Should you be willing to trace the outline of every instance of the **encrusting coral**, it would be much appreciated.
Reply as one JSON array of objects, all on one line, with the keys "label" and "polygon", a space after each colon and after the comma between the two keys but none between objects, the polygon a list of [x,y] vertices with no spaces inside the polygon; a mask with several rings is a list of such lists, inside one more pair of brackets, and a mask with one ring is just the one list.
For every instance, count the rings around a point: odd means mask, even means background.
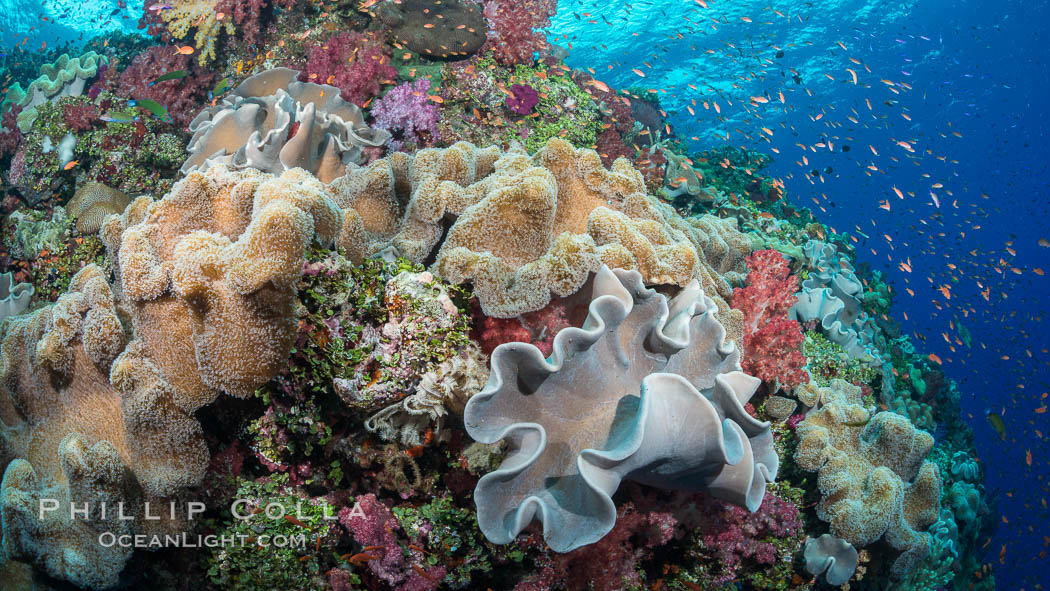
[{"label": "encrusting coral", "polygon": [[[69,291],[54,305],[8,322],[0,351],[0,417],[4,426],[0,459],[6,467],[0,497],[4,545],[10,557],[34,564],[52,576],[94,589],[113,585],[132,549],[98,544],[99,532],[127,533],[137,526],[118,519],[113,508],[123,501],[129,514],[138,514],[139,499],[162,499],[201,481],[209,457],[198,422],[174,404],[171,390],[140,383],[150,369],[124,352],[125,330],[117,314],[114,297],[99,267],[88,265],[74,277]],[[69,512],[71,503],[91,506],[91,520],[75,518]],[[56,511],[40,515],[40,498],[59,500]],[[98,513],[102,501],[112,509],[105,518]]]},{"label": "encrusting coral", "polygon": [[611,497],[624,479],[670,489],[703,490],[754,511],[759,507],[779,464],[768,423],[756,421],[743,408],[760,381],[739,371],[739,354],[733,346],[723,347],[725,332],[717,317],[717,308],[694,280],[672,299],[645,287],[639,272],[602,268],[595,274],[589,312],[582,328],[564,328],[556,335],[549,359],[530,343],[509,343],[498,346],[492,354],[492,373],[484,390],[468,400],[463,417],[467,431],[474,440],[488,444],[507,439],[509,451],[498,469],[482,477],[475,490],[479,526],[490,542],[510,543],[535,517],[543,522],[544,538],[553,551],[565,552],[599,540],[613,528],[617,513]]},{"label": "encrusting coral", "polygon": [[[744,258],[751,250],[750,242],[736,230],[734,222],[708,216],[686,220],[647,193],[641,175],[623,158],[607,170],[595,151],[575,148],[561,139],[552,139],[531,158],[519,147],[504,152],[460,142],[446,149],[422,149],[414,157],[396,154],[363,167],[348,166],[346,174],[331,185],[337,201],[347,214],[339,243],[355,261],[392,246],[398,253],[415,262],[425,261],[444,235],[432,269],[441,277],[455,283],[472,282],[486,315],[506,318],[543,308],[553,296],[574,294],[600,265],[641,271],[645,283],[684,285],[697,278],[727,316],[731,285],[743,280]],[[445,235],[447,220],[455,220]]]},{"label": "encrusting coral", "polygon": [[364,149],[382,147],[390,137],[389,131],[367,127],[359,107],[340,98],[339,89],[333,86],[297,81],[298,72],[287,68],[273,68],[248,78],[218,104],[201,111],[188,126],[193,135],[188,148],[190,154],[180,170],[186,173],[220,163],[237,168],[253,168],[277,174],[295,167],[304,168],[325,183],[342,175],[347,164],[365,162]]},{"label": "encrusting coral", "polygon": [[818,487],[822,496],[816,508],[817,516],[831,525],[831,533],[858,547],[866,546],[884,537],[888,545],[903,552],[893,563],[894,575],[903,576],[928,554],[931,536],[923,530],[938,519],[941,479],[935,463],[924,461],[933,444],[933,436],[917,429],[903,416],[890,412],[880,412],[872,416],[861,404],[861,389],[840,380],[832,380],[830,388],[819,388],[823,404],[809,413],[796,429],[799,443],[795,458],[800,467],[809,471],[818,471]]}]

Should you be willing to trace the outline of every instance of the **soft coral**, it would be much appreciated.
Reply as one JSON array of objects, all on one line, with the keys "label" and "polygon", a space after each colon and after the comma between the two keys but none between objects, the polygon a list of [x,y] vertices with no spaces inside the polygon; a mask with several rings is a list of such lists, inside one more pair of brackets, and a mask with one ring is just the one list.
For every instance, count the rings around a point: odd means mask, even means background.
[{"label": "soft coral", "polygon": [[748,287],[735,289],[733,295],[733,307],[741,311],[744,317],[743,359],[742,364],[745,370],[770,383],[778,379],[781,386],[791,387],[808,381],[808,375],[803,368],[806,360],[800,349],[804,338],[799,323],[787,318],[787,312],[797,300],[795,294],[798,284],[797,277],[791,275],[787,262],[781,254],[774,250],[761,250],[748,255],[746,262],[749,270]]}]

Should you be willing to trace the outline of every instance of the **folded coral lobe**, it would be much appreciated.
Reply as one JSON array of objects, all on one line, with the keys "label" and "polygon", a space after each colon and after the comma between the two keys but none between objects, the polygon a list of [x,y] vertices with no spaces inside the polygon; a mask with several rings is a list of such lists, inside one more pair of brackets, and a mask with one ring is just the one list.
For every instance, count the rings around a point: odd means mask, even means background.
[{"label": "folded coral lobe", "polygon": [[508,543],[537,516],[543,522],[545,541],[554,551],[565,552],[597,541],[612,529],[617,513],[611,497],[624,478],[663,488],[705,491],[753,510],[759,507],[768,481],[775,477],[778,462],[768,424],[752,419],[743,408],[760,381],[739,371],[739,354],[734,346],[723,347],[725,332],[717,317],[717,308],[694,281],[672,299],[645,287],[639,272],[601,268],[593,279],[589,312],[582,328],[566,328],[556,335],[552,354],[546,360],[534,345],[510,342],[494,349],[491,374],[487,387],[467,403],[464,418],[469,435],[486,444],[506,439],[509,451],[499,468],[481,478],[475,492],[479,524],[485,535],[495,543]]}]

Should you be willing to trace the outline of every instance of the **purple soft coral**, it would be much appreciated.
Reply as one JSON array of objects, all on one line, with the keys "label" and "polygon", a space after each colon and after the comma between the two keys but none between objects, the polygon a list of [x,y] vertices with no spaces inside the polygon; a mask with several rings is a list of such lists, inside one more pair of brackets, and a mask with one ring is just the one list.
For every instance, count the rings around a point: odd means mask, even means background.
[{"label": "purple soft coral", "polygon": [[505,102],[506,106],[516,113],[522,115],[528,115],[539,102],[539,96],[537,91],[529,85],[515,84],[510,87],[512,95],[507,97]]},{"label": "purple soft coral", "polygon": [[394,136],[389,145],[395,150],[401,150],[406,144],[413,143],[416,148],[433,145],[440,139],[437,125],[440,118],[440,110],[426,98],[430,88],[430,79],[420,79],[413,82],[407,82],[394,88],[381,98],[377,100],[371,110],[377,127],[390,131]]}]

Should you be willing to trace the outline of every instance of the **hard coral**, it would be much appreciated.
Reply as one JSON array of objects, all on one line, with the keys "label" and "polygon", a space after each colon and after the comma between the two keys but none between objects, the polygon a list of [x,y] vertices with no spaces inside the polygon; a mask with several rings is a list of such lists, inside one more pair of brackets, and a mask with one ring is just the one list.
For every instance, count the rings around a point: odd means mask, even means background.
[{"label": "hard coral", "polygon": [[300,75],[300,81],[332,85],[339,89],[344,100],[362,107],[373,97],[379,94],[382,85],[393,82],[397,77],[397,71],[390,63],[390,56],[379,37],[374,33],[350,31],[331,36],[324,44],[312,47]]},{"label": "hard coral", "polygon": [[776,250],[765,250],[752,252],[746,260],[749,271],[747,288],[735,288],[733,295],[733,306],[743,312],[744,332],[743,342],[744,348],[743,365],[746,370],[768,382],[777,382],[787,389],[809,381],[809,377],[803,367],[807,361],[800,350],[804,339],[799,322],[787,318],[788,309],[796,302],[797,277],[791,276],[786,259]]},{"label": "hard coral", "polygon": [[531,64],[537,52],[543,58],[549,51],[549,44],[544,33],[535,30],[550,26],[550,17],[556,13],[556,0],[491,0],[485,4],[484,13],[489,25],[488,40],[483,50],[491,50],[496,60],[506,65],[520,64]]},{"label": "hard coral", "polygon": [[508,439],[510,451],[498,469],[482,477],[475,491],[479,527],[493,543],[510,543],[536,516],[543,522],[545,540],[554,551],[564,552],[598,541],[613,528],[616,516],[611,497],[625,478],[666,489],[705,490],[754,511],[761,505],[767,482],[776,476],[778,461],[768,423],[757,422],[743,408],[759,381],[740,372],[736,350],[723,347],[725,333],[712,300],[704,296],[695,280],[671,300],[643,286],[640,273],[603,268],[595,275],[589,314],[582,328],[565,328],[557,334],[549,360],[532,345],[516,343],[501,345],[492,354],[492,374],[485,389],[468,401],[463,419],[472,438],[486,444]]}]

